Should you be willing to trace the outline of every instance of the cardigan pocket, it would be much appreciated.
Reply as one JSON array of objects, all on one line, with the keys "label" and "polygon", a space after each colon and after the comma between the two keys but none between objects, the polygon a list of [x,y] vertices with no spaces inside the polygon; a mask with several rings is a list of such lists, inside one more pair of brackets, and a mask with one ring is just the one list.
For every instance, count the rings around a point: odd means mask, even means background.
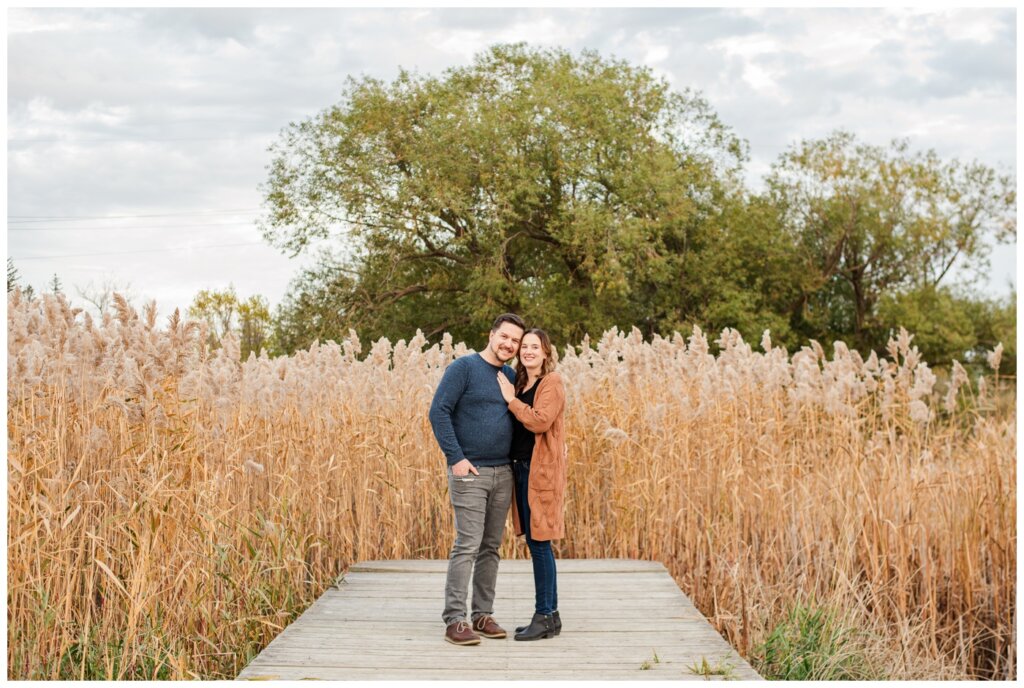
[{"label": "cardigan pocket", "polygon": [[557,479],[557,468],[550,460],[542,461],[535,460],[531,462],[530,471],[530,487],[537,491],[551,491],[556,489]]}]

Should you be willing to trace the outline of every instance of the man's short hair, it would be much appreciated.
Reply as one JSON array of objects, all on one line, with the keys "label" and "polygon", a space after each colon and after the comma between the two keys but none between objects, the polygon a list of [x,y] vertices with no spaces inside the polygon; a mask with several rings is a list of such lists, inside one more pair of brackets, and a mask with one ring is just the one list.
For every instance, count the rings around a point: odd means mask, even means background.
[{"label": "man's short hair", "polygon": [[502,323],[508,322],[516,326],[525,331],[527,329],[524,321],[518,315],[511,313],[506,313],[497,317],[492,325],[491,332],[497,331],[500,327]]}]

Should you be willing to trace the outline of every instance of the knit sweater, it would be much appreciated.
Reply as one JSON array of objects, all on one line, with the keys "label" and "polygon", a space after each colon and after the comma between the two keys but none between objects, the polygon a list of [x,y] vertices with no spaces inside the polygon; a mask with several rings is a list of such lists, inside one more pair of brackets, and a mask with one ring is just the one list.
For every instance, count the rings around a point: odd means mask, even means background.
[{"label": "knit sweater", "polygon": [[435,393],[429,413],[429,417],[434,434],[445,456],[448,465],[453,465],[466,458],[475,466],[496,466],[510,463],[509,453],[513,433],[512,416],[502,394],[496,376],[501,371],[514,382],[514,370],[508,366],[493,366],[478,353],[455,359],[447,368]]},{"label": "knit sweater", "polygon": [[[566,399],[563,379],[558,371],[553,371],[540,379],[536,384],[536,392],[533,405],[527,405],[521,399],[515,398],[508,402],[508,407],[517,419],[529,430],[535,433],[535,443],[530,466],[528,490],[528,502],[530,509],[530,537],[538,541],[564,538],[564,508],[568,471],[565,440],[564,417]],[[513,499],[512,508],[513,522],[517,536],[524,533],[517,507]]]}]

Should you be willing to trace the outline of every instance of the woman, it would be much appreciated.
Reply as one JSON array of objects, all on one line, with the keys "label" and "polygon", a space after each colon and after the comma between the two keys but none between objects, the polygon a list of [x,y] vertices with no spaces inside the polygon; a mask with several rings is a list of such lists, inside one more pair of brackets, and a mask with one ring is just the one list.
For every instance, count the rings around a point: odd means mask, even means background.
[{"label": "woman", "polygon": [[566,462],[563,419],[565,400],[564,386],[560,374],[554,371],[555,363],[549,337],[542,329],[526,330],[521,341],[515,385],[501,375],[497,375],[502,394],[515,418],[511,455],[516,488],[512,508],[516,535],[525,535],[532,562],[536,594],[535,613],[530,624],[516,629],[515,640],[532,640],[550,638],[560,633],[561,623],[558,611],[555,562],[550,540],[564,537],[563,507],[566,483]]}]

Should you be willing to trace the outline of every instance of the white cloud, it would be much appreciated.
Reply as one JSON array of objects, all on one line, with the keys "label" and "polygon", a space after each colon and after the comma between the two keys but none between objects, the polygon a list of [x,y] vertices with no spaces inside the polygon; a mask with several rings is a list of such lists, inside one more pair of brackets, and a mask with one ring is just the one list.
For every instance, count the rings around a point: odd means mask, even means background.
[{"label": "white cloud", "polygon": [[64,10],[54,9],[42,14],[26,8],[12,8],[8,10],[7,23],[8,35],[17,34],[30,34],[48,32],[90,31],[101,30],[108,30],[117,26],[121,23],[113,18],[103,19],[91,14],[75,10]]},{"label": "white cloud", "polygon": [[1003,29],[1004,22],[992,14],[969,9],[952,9],[943,13],[944,20],[943,25],[946,36],[955,40],[967,40],[987,43],[996,39]]},{"label": "white cloud", "polygon": [[16,119],[14,125],[8,127],[8,139],[17,139],[44,136],[58,136],[72,132],[77,127],[97,124],[108,128],[124,124],[132,112],[132,107],[125,105],[106,105],[102,103],[91,103],[77,110],[59,109],[47,98],[33,98],[26,104],[24,115]]}]

